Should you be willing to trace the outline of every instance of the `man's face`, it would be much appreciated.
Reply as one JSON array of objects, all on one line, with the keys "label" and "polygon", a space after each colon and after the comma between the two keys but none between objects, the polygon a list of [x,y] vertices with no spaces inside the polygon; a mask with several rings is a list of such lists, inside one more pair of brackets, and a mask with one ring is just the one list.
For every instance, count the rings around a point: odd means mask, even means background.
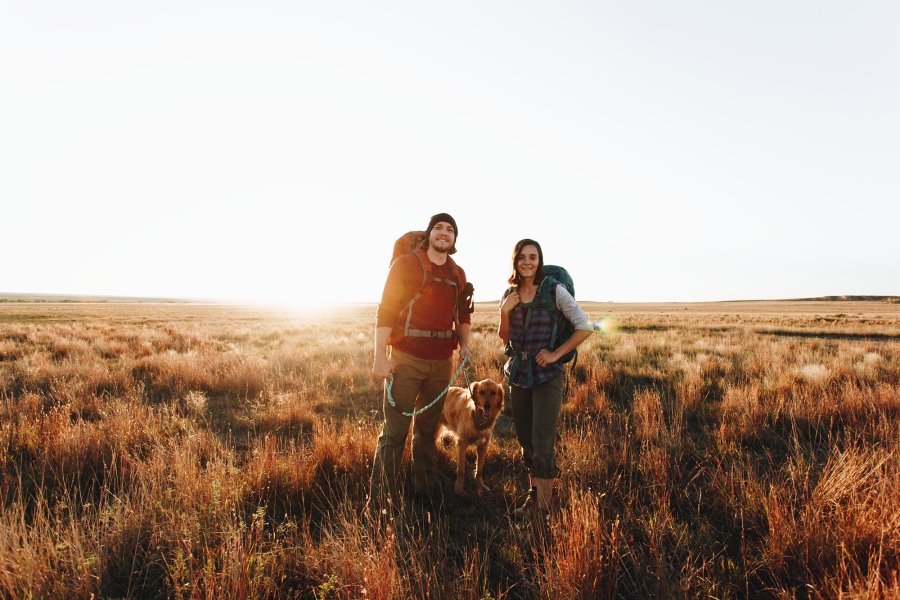
[{"label": "man's face", "polygon": [[444,221],[436,223],[430,232],[429,241],[430,247],[441,253],[447,253],[452,249],[455,241],[456,233],[452,225]]}]

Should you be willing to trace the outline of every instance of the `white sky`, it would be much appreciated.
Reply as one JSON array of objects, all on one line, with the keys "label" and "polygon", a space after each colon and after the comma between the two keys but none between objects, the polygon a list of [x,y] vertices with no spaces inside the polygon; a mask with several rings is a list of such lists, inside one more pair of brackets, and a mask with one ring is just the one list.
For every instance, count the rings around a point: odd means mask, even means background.
[{"label": "white sky", "polygon": [[450,211],[460,226],[458,261],[476,286],[476,300],[497,299],[504,288],[514,241],[525,236],[541,241],[547,262],[566,265],[575,277],[578,298],[594,300],[647,301],[801,297],[836,294],[900,294],[900,76],[900,3],[884,2],[420,2],[28,2],[0,4],[0,292],[96,294],[208,298],[301,305],[379,299],[394,238],[408,230],[424,228],[431,213]]}]

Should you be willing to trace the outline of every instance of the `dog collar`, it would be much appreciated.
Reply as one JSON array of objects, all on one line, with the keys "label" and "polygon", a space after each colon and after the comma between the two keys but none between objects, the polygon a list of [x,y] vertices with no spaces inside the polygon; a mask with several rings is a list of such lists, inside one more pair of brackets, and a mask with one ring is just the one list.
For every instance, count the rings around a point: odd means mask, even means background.
[{"label": "dog collar", "polygon": [[472,415],[474,425],[479,431],[488,428],[494,420],[489,416],[483,418],[479,418],[476,413]]}]

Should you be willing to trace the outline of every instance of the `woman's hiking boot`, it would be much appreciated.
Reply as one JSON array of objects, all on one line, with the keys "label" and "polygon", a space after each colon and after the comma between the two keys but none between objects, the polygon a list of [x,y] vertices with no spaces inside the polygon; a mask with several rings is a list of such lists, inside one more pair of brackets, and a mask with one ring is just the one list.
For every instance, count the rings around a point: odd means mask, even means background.
[{"label": "woman's hiking boot", "polygon": [[532,486],[523,504],[512,511],[512,516],[516,519],[523,519],[530,518],[538,508],[537,504],[538,492],[538,487]]}]

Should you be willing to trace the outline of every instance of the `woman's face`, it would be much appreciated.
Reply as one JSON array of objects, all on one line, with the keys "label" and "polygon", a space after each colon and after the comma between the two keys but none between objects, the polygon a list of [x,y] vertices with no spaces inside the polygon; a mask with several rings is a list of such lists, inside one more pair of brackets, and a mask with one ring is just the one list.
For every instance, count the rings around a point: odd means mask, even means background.
[{"label": "woman's face", "polygon": [[527,278],[534,276],[540,261],[538,250],[536,246],[532,245],[524,245],[516,258],[516,270],[520,277]]}]

